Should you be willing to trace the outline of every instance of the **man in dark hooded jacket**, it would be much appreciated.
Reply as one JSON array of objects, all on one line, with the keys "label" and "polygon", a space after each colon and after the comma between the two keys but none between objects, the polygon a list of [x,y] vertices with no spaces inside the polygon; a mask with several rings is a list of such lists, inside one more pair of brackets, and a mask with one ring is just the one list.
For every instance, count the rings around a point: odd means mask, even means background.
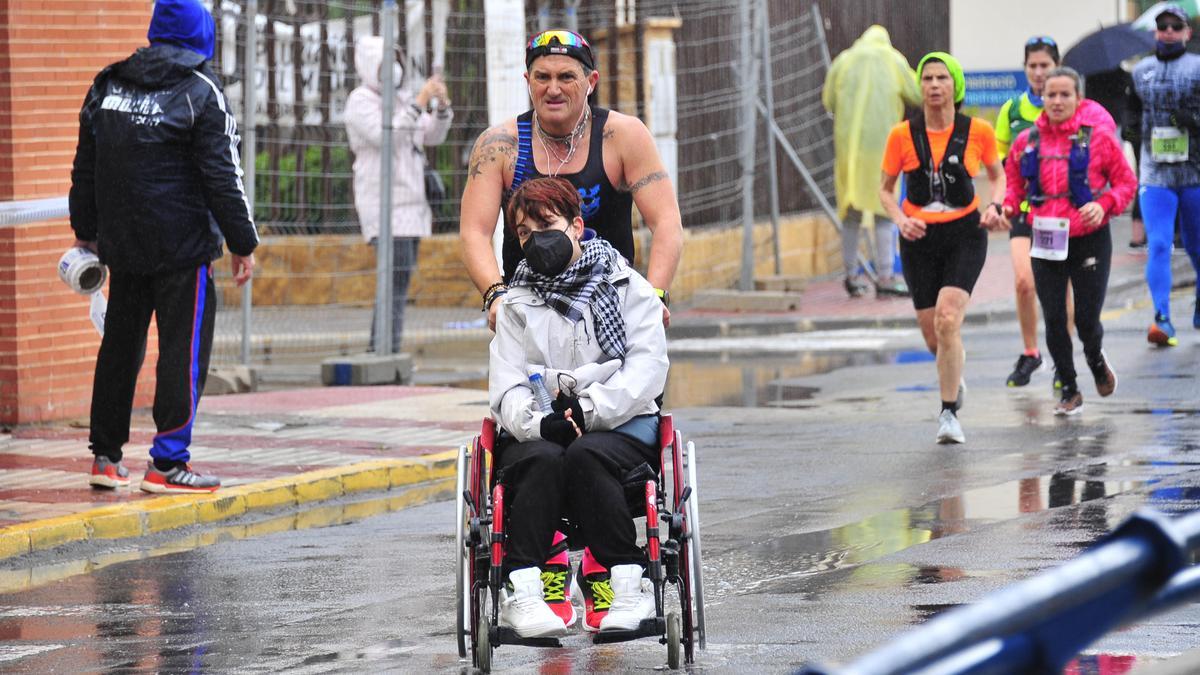
[{"label": "man in dark hooded jacket", "polygon": [[92,249],[110,269],[110,299],[94,378],[89,441],[95,458],[90,481],[93,486],[113,488],[129,485],[129,472],[121,465],[123,444],[127,443],[136,381],[144,356],[150,318],[155,316],[160,340],[153,416],[157,427],[141,489],[150,492],[212,492],[221,485],[217,477],[193,472],[188,462],[196,406],[203,390],[212,343],[216,301],[211,266],[228,243],[235,279],[240,286],[251,277],[258,237],[242,182],[236,124],[210,63],[214,50],[214,20],[197,0],[157,0],[148,32],[149,46],[102,70],[96,77],[81,109],[79,139],[72,172],[69,213],[77,245]]}]

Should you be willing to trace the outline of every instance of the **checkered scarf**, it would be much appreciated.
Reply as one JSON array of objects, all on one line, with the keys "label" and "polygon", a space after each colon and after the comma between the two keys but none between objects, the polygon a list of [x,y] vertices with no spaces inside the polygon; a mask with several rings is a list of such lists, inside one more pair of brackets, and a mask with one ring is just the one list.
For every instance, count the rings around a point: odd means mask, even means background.
[{"label": "checkered scarf", "polygon": [[626,332],[617,291],[607,277],[616,269],[619,254],[606,240],[595,238],[582,244],[582,256],[557,277],[546,277],[530,269],[525,259],[520,261],[509,284],[513,287],[526,286],[530,288],[559,314],[574,322],[583,320],[583,307],[590,306],[594,318],[599,346],[605,354],[616,359],[623,359],[626,351]]}]

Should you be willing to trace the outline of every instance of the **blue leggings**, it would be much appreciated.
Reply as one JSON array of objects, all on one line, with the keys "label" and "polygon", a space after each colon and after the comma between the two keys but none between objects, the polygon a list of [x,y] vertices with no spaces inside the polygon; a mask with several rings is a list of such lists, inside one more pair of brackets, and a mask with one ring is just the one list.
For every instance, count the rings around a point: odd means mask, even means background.
[{"label": "blue leggings", "polygon": [[[1177,211],[1182,211],[1182,240],[1194,267],[1200,271],[1200,186],[1173,188],[1154,186],[1142,186],[1138,192],[1146,231],[1148,254],[1145,276],[1156,312],[1166,317],[1170,317],[1169,298],[1172,285],[1171,256]],[[1200,294],[1200,274],[1197,278],[1197,293]]]}]

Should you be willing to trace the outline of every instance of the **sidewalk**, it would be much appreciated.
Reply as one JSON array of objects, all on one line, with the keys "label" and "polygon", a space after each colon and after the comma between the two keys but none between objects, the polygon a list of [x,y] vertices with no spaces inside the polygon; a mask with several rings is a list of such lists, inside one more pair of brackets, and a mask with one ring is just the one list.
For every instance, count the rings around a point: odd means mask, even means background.
[{"label": "sidewalk", "polygon": [[[669,334],[670,338],[694,338],[761,335],[834,329],[909,326],[917,326],[910,298],[875,298],[872,294],[856,299],[848,299],[839,274],[836,278],[810,282],[802,293],[798,311],[769,313],[718,312],[695,309],[683,309],[673,312]],[[994,233],[989,238],[988,256],[967,309],[966,324],[977,324],[1015,320],[1014,281],[1007,233]],[[1144,279],[1145,253],[1128,249],[1130,219],[1121,216],[1113,221],[1113,255],[1108,296],[1110,301],[1119,295],[1141,290],[1142,296],[1148,298]],[[1196,276],[1186,255],[1176,255],[1172,258],[1175,287],[1193,284]],[[1152,317],[1147,313],[1147,326]]]},{"label": "sidewalk", "polygon": [[[250,511],[282,508],[368,490],[383,490],[454,476],[455,450],[474,436],[487,412],[486,392],[476,389],[389,386],[354,388],[304,388],[205,398],[200,405],[192,451],[197,469],[221,476],[225,487],[212,495],[158,497],[137,490],[154,430],[148,409],[136,412],[126,460],[133,482],[131,490],[91,490],[86,481],[92,458],[87,449],[86,422],[20,428],[0,436],[0,559],[78,541],[132,537],[177,527],[228,519]],[[672,314],[671,338],[772,334],[819,329],[916,325],[910,299],[846,298],[840,278],[810,283],[802,296],[800,311],[783,313],[718,313],[682,308]],[[968,323],[1011,320],[1015,316],[1010,255],[1006,234],[989,238],[989,255],[968,309]],[[1121,218],[1114,225],[1114,255],[1109,294],[1145,297],[1143,274],[1145,255],[1127,250],[1129,219]],[[1194,275],[1186,256],[1174,256],[1176,286],[1193,283]],[[454,344],[486,362],[486,336]],[[463,324],[463,334],[473,336],[487,329]],[[437,322],[452,318],[436,314]]]},{"label": "sidewalk", "polygon": [[136,412],[125,462],[133,480],[130,489],[94,490],[87,483],[91,462],[85,427],[68,423],[17,429],[0,437],[0,559],[79,541],[133,537],[178,527],[227,519],[251,511],[283,508],[369,490],[385,490],[454,476],[457,447],[472,440],[487,412],[486,393],[478,390],[394,386],[390,387],[330,388],[231,395],[203,398],[197,418],[192,453],[196,468],[222,477],[224,488],[210,495],[159,496],[141,492],[137,487],[147,462],[154,427],[148,411]]}]

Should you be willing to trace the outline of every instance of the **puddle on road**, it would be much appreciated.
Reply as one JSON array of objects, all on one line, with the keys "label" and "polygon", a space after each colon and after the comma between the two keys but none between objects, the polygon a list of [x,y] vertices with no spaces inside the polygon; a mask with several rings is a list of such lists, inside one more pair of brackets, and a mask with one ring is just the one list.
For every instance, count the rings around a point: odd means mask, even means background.
[{"label": "puddle on road", "polygon": [[918,507],[897,509],[874,515],[857,522],[831,529],[784,536],[746,549],[746,555],[752,557],[756,580],[737,589],[739,593],[787,592],[788,586],[822,572],[860,567],[866,577],[902,575],[908,583],[941,583],[963,578],[964,572],[956,568],[920,567],[906,564],[874,566],[866,564],[902,550],[953,534],[963,533],[981,525],[1012,519],[1028,514],[1074,505],[1088,505],[1081,509],[1064,511],[1059,526],[1084,530],[1097,536],[1109,530],[1110,524],[1103,499],[1147,485],[1144,481],[1104,480],[1107,464],[1093,464],[1079,469],[1023,479],[967,491],[959,495],[936,500]]},{"label": "puddle on road", "polygon": [[852,367],[933,360],[926,352],[906,351],[865,351],[861,352],[805,352],[789,356],[784,360],[777,358],[748,358],[733,360],[717,358],[673,357],[667,385],[666,400],[675,408],[707,406],[807,408],[816,407],[811,401],[821,390],[805,383],[803,378]]}]

